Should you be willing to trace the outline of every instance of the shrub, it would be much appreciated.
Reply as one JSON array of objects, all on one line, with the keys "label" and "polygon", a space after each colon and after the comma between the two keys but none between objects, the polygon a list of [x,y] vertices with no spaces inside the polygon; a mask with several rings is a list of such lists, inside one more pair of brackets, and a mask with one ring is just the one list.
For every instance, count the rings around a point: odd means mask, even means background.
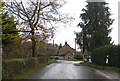
[{"label": "shrub", "polygon": [[21,72],[25,72],[29,70],[34,68],[35,67],[39,66],[39,64],[46,62],[47,62],[47,58],[45,57],[40,57],[42,58],[38,57],[40,58],[30,57],[32,58],[26,58],[16,59],[8,60],[4,60],[2,64],[2,78],[5,79],[11,79],[18,74],[23,73]]},{"label": "shrub", "polygon": [[36,56],[44,56],[44,54],[39,54]]},{"label": "shrub", "polygon": [[80,54],[76,54],[74,58],[80,60],[84,59],[82,58],[84,57]]},{"label": "shrub", "polygon": [[46,57],[38,57],[38,62],[40,63],[44,63],[48,61],[48,58]]},{"label": "shrub", "polygon": [[23,69],[25,66],[24,62],[17,60],[12,60],[14,61],[11,60],[9,61],[7,61],[3,62],[2,68],[3,72],[2,71],[2,76],[3,80],[5,78],[15,77],[14,76],[22,71],[23,71]]},{"label": "shrub", "polygon": [[53,59],[53,57],[49,57],[49,59]]},{"label": "shrub", "polygon": [[[118,46],[116,45],[106,45],[108,46],[104,46],[99,48],[94,49],[91,54],[92,54],[91,57],[93,63],[101,65],[115,66],[116,66],[120,65],[118,63],[118,59],[120,59],[119,55],[120,56],[118,53]],[[109,56],[108,59],[108,64],[106,64],[107,54]]]},{"label": "shrub", "polygon": [[120,45],[118,45],[118,67],[120,67]]}]

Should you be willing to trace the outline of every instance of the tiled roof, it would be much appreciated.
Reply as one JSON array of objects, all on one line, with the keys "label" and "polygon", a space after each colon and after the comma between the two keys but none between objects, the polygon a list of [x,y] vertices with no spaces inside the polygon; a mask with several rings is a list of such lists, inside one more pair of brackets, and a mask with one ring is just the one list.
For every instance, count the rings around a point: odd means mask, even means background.
[{"label": "tiled roof", "polygon": [[69,51],[71,53],[75,53],[75,50],[69,46],[69,45],[65,43],[65,45],[59,50],[59,54],[65,54]]},{"label": "tiled roof", "polygon": [[69,53],[71,53],[73,55],[70,51],[67,52],[63,54],[58,55],[60,56],[64,56]]}]

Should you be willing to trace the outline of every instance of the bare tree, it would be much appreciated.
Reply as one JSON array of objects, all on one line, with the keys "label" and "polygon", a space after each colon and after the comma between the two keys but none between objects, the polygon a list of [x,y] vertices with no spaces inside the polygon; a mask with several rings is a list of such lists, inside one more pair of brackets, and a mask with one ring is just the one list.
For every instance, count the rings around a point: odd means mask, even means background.
[{"label": "bare tree", "polygon": [[[52,2],[46,2],[46,0],[33,0],[35,1],[30,0],[29,2],[23,2],[22,0],[19,2],[15,0],[12,0],[14,1],[4,4],[6,5],[6,9],[15,15],[16,15],[16,17],[20,18],[21,23],[23,27],[26,31],[24,32],[30,32],[32,43],[32,55],[34,58],[35,54],[35,48],[37,40],[37,39],[40,40],[44,40],[49,37],[52,36],[54,27],[52,26],[52,22],[56,22],[58,21],[65,22],[67,18],[66,16],[66,18],[58,12],[58,9],[62,7],[65,2],[66,1],[58,0],[52,0]],[[38,37],[39,35],[39,39]]]}]

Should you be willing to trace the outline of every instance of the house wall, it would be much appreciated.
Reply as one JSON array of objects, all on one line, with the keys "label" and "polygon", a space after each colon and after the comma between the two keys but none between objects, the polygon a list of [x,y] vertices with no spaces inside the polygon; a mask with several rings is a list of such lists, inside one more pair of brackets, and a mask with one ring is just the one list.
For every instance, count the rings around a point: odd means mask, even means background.
[{"label": "house wall", "polygon": [[[67,53],[69,54],[66,54],[65,59],[72,59],[75,57],[70,53]],[[70,55],[70,58],[69,57]]]},{"label": "house wall", "polygon": [[62,56],[58,58],[60,59],[58,60],[63,60],[65,58]]},{"label": "house wall", "polygon": [[59,55],[66,54],[65,56],[61,56],[65,59],[69,59],[68,58],[69,55],[71,60],[72,59],[74,58],[73,52],[75,55],[75,50],[68,45],[66,41],[65,44],[61,49],[60,47],[59,54]]}]

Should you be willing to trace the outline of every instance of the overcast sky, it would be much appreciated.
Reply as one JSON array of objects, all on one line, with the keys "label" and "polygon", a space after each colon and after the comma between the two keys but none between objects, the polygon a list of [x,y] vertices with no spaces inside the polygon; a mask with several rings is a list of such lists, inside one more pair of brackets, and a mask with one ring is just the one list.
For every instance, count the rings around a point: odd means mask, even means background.
[{"label": "overcast sky", "polygon": [[[75,48],[75,37],[76,37],[74,33],[74,31],[79,32],[81,31],[79,27],[77,27],[77,25],[80,21],[80,18],[79,17],[82,9],[85,8],[86,3],[85,1],[87,0],[64,0],[67,2],[61,9],[62,12],[66,14],[68,14],[73,17],[75,18],[75,20],[71,22],[69,23],[71,24],[67,24],[64,26],[66,26],[65,28],[62,24],[58,24],[57,27],[58,27],[55,32],[54,41],[55,43],[59,45],[61,42],[63,46],[66,40],[67,41],[69,45],[73,48]],[[112,42],[113,40],[115,44],[118,44],[118,3],[120,0],[114,0],[116,1],[112,0],[104,0],[110,4],[108,5],[111,10],[111,14],[113,14],[111,17],[111,18],[116,20],[114,22],[111,26],[113,29],[110,35],[112,38]],[[53,42],[51,41],[50,41],[51,43]]]}]

